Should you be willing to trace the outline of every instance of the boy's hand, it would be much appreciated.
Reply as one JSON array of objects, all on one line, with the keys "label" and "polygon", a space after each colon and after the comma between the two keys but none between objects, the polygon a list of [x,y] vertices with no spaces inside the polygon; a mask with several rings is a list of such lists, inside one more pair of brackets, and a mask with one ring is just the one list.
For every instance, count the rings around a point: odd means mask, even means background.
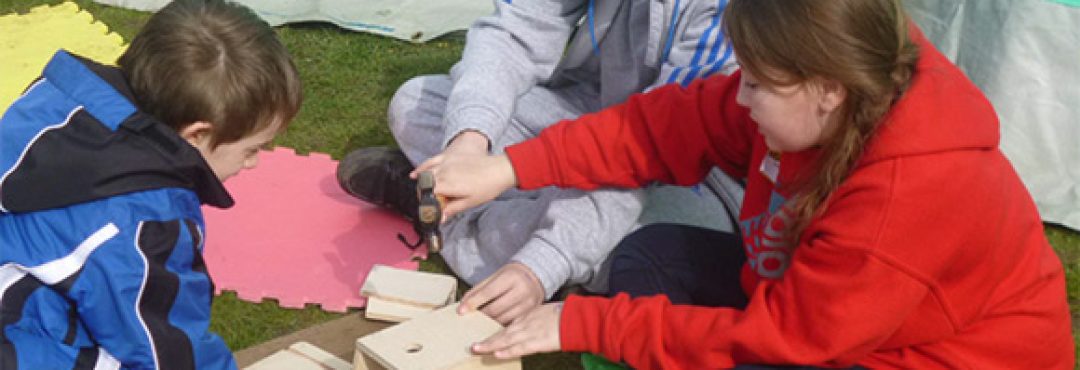
[{"label": "boy's hand", "polygon": [[409,176],[415,180],[421,172],[431,170],[435,178],[434,193],[447,198],[442,210],[443,222],[463,211],[489,201],[516,185],[516,176],[511,163],[505,155],[494,156],[484,153],[475,153],[471,150],[456,150],[452,144],[446,151],[423,162]]},{"label": "boy's hand", "polygon": [[556,302],[540,306],[528,313],[520,319],[515,321],[506,328],[484,341],[473,345],[472,349],[475,353],[482,354],[494,353],[495,357],[501,359],[516,358],[535,353],[560,351],[561,347],[559,328],[563,302]]},{"label": "boy's hand", "polygon": [[542,303],[544,296],[544,290],[540,281],[528,267],[518,262],[512,262],[505,265],[489,277],[481,282],[470,290],[463,296],[458,311],[464,313],[479,308],[484,313],[505,325],[525,314]]}]

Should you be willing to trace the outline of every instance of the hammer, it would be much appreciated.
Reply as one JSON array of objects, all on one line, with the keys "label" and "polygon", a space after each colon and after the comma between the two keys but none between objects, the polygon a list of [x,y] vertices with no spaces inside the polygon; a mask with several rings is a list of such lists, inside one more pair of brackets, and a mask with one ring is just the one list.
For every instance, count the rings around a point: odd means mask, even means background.
[{"label": "hammer", "polygon": [[418,213],[418,217],[421,235],[427,242],[430,252],[438,253],[442,247],[441,233],[439,229],[439,225],[442,217],[442,209],[445,202],[445,198],[434,193],[435,180],[432,171],[424,171],[419,174],[417,185],[417,191],[419,200]]}]

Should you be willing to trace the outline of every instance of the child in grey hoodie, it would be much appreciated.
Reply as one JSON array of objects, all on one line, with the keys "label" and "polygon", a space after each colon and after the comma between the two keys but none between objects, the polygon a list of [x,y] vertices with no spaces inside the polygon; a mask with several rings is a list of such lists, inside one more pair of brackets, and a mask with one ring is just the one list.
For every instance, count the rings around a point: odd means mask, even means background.
[{"label": "child in grey hoodie", "polygon": [[[400,148],[362,148],[343,159],[338,174],[342,187],[357,197],[395,209],[415,220],[416,202],[413,181],[406,176],[414,165],[443,152],[474,151],[501,153],[504,147],[531,138],[547,126],[624,101],[628,96],[668,83],[688,84],[693,79],[732,72],[736,65],[731,46],[724,41],[719,22],[726,0],[495,0],[495,14],[478,19],[469,30],[462,58],[447,75],[419,76],[408,81],[395,93],[389,109],[390,128]],[[532,192],[510,191],[494,201],[447,220],[442,229],[444,244],[443,256],[450,267],[473,287],[463,298],[463,306],[478,308],[505,324],[548,299],[562,286],[579,283],[595,293],[606,290],[606,258],[619,240],[637,226],[646,197],[642,191],[610,190],[586,191],[550,188]],[[723,203],[731,213],[737,212],[742,187],[715,170],[704,191],[680,190],[694,203]],[[716,227],[733,232],[729,224]]]}]

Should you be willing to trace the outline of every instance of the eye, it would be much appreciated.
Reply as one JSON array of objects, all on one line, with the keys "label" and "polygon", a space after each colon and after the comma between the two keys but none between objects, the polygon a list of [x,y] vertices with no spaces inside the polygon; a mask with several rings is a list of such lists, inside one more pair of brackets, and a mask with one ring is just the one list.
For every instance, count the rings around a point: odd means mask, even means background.
[{"label": "eye", "polygon": [[760,86],[759,85],[758,83],[749,81],[744,79],[743,82],[744,87],[748,88],[749,89],[756,89]]}]

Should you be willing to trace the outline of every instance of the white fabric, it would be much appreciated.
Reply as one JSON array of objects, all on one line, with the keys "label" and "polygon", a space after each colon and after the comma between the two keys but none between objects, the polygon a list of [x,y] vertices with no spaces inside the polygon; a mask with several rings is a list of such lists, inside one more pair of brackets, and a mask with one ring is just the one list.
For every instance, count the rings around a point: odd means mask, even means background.
[{"label": "white fabric", "polygon": [[948,57],[958,65],[987,96],[996,109],[1002,124],[1002,148],[1031,192],[1045,221],[1080,229],[1080,105],[1080,8],[1048,0],[904,0],[908,11],[930,40]]},{"label": "white fabric", "polygon": [[[478,17],[492,13],[494,8],[491,0],[315,0],[309,1],[279,0],[234,0],[251,8],[261,17],[273,26],[287,23],[313,21],[329,22],[350,30],[368,32],[414,42],[424,42],[451,31],[465,29]],[[171,0],[94,0],[99,3],[144,11],[157,11]]]},{"label": "white fabric", "polygon": [[114,223],[110,223],[104,226],[78,245],[70,254],[38,266],[24,268],[26,271],[47,285],[54,285],[62,281],[82,269],[90,255],[99,247],[119,233],[118,227]]},{"label": "white fabric", "polygon": [[103,348],[99,347],[98,346],[99,354],[96,364],[95,362],[94,370],[115,370],[120,369],[121,363],[114,357]]}]

